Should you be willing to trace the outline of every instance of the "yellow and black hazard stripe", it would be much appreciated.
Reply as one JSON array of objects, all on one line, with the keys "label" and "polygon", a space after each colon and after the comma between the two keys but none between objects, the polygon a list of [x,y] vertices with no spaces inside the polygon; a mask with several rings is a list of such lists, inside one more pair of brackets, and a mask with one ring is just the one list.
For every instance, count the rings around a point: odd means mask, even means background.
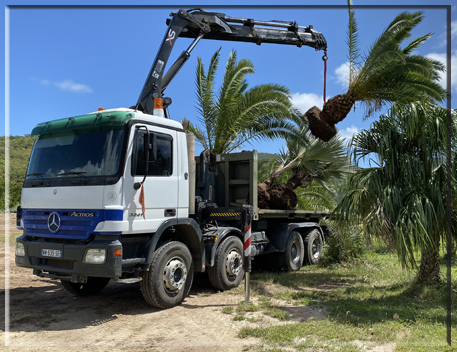
[{"label": "yellow and black hazard stripe", "polygon": [[210,217],[237,217],[241,215],[241,213],[239,212],[233,213],[235,212],[221,213],[215,212],[211,212]]}]

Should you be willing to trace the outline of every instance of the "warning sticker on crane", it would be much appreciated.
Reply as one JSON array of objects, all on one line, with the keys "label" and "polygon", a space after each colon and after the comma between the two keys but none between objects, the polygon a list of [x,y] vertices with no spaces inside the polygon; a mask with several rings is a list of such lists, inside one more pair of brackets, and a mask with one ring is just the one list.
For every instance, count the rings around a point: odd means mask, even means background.
[{"label": "warning sticker on crane", "polygon": [[152,74],[153,77],[158,78],[159,78],[160,74],[162,71],[164,66],[164,62],[160,60],[159,59],[156,65]]}]

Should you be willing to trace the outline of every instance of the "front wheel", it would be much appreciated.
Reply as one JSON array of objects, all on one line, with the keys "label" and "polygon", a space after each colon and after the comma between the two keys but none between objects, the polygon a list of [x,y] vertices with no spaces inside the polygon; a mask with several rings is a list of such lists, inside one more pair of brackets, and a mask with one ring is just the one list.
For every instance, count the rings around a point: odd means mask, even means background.
[{"label": "front wheel", "polygon": [[106,286],[110,280],[110,278],[88,277],[86,283],[75,283],[65,280],[61,280],[63,287],[69,292],[76,295],[84,296],[88,296],[96,294],[103,290]]},{"label": "front wheel", "polygon": [[306,235],[304,243],[305,247],[306,255],[305,254],[306,264],[310,265],[319,263],[322,258],[323,246],[323,242],[319,230],[315,229],[310,232]]},{"label": "front wheel", "polygon": [[140,283],[141,291],[145,300],[151,305],[162,309],[171,308],[182,302],[189,292],[193,279],[193,264],[191,254],[187,247],[181,242],[174,241],[168,243],[157,249],[153,256],[151,265],[149,271],[141,271],[142,280]]},{"label": "front wheel", "polygon": [[230,236],[221,243],[216,252],[215,261],[214,266],[208,268],[208,273],[211,284],[215,288],[222,291],[231,289],[239,286],[244,276],[243,261],[243,244],[239,238],[234,236]]}]

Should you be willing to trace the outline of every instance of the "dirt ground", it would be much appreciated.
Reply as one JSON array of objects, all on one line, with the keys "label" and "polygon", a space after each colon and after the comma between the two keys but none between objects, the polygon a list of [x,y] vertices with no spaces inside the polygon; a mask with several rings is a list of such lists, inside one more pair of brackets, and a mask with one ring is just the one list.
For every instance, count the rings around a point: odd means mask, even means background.
[{"label": "dirt ground", "polygon": [[[196,275],[191,293],[180,306],[166,310],[160,310],[147,305],[143,299],[138,283],[126,284],[111,282],[100,294],[90,297],[80,297],[70,294],[61,286],[60,281],[40,278],[32,275],[32,270],[16,267],[14,263],[14,241],[12,240],[8,249],[10,266],[9,277],[9,333],[5,333],[5,267],[1,265],[1,278],[0,303],[2,311],[0,318],[1,340],[10,342],[7,351],[62,351],[69,352],[85,350],[96,351],[108,351],[113,349],[121,351],[241,351],[249,349],[255,351],[261,342],[255,338],[241,339],[237,335],[241,328],[247,326],[253,327],[304,322],[313,319],[323,319],[325,312],[316,308],[303,306],[286,306],[292,319],[286,323],[259,313],[254,313],[254,321],[233,321],[233,315],[221,313],[222,308],[228,306],[236,307],[238,303],[244,300],[244,295],[218,292],[213,289],[205,275]],[[0,263],[5,263],[5,243],[0,243]],[[4,231],[4,217],[2,213],[0,221],[0,233]],[[11,232],[16,231],[14,225],[15,215],[11,214]]]}]

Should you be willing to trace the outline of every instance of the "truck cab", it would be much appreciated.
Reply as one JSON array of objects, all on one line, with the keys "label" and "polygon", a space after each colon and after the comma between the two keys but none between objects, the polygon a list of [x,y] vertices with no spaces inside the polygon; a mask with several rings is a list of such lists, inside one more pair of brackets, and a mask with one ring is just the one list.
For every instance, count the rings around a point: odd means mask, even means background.
[{"label": "truck cab", "polygon": [[153,250],[166,239],[187,235],[181,239],[188,247],[194,257],[192,267],[201,272],[203,252],[202,237],[194,220],[188,218],[189,190],[189,179],[186,146],[186,136],[181,124],[175,121],[129,109],[122,108],[95,112],[84,115],[40,123],[32,130],[32,135],[37,137],[30,160],[26,178],[23,187],[21,204],[18,214],[18,228],[25,232],[17,241],[16,262],[18,266],[33,268],[36,275],[60,279],[74,291],[79,287],[89,286],[88,278],[108,283],[109,279],[139,278],[141,269],[148,270]]}]

